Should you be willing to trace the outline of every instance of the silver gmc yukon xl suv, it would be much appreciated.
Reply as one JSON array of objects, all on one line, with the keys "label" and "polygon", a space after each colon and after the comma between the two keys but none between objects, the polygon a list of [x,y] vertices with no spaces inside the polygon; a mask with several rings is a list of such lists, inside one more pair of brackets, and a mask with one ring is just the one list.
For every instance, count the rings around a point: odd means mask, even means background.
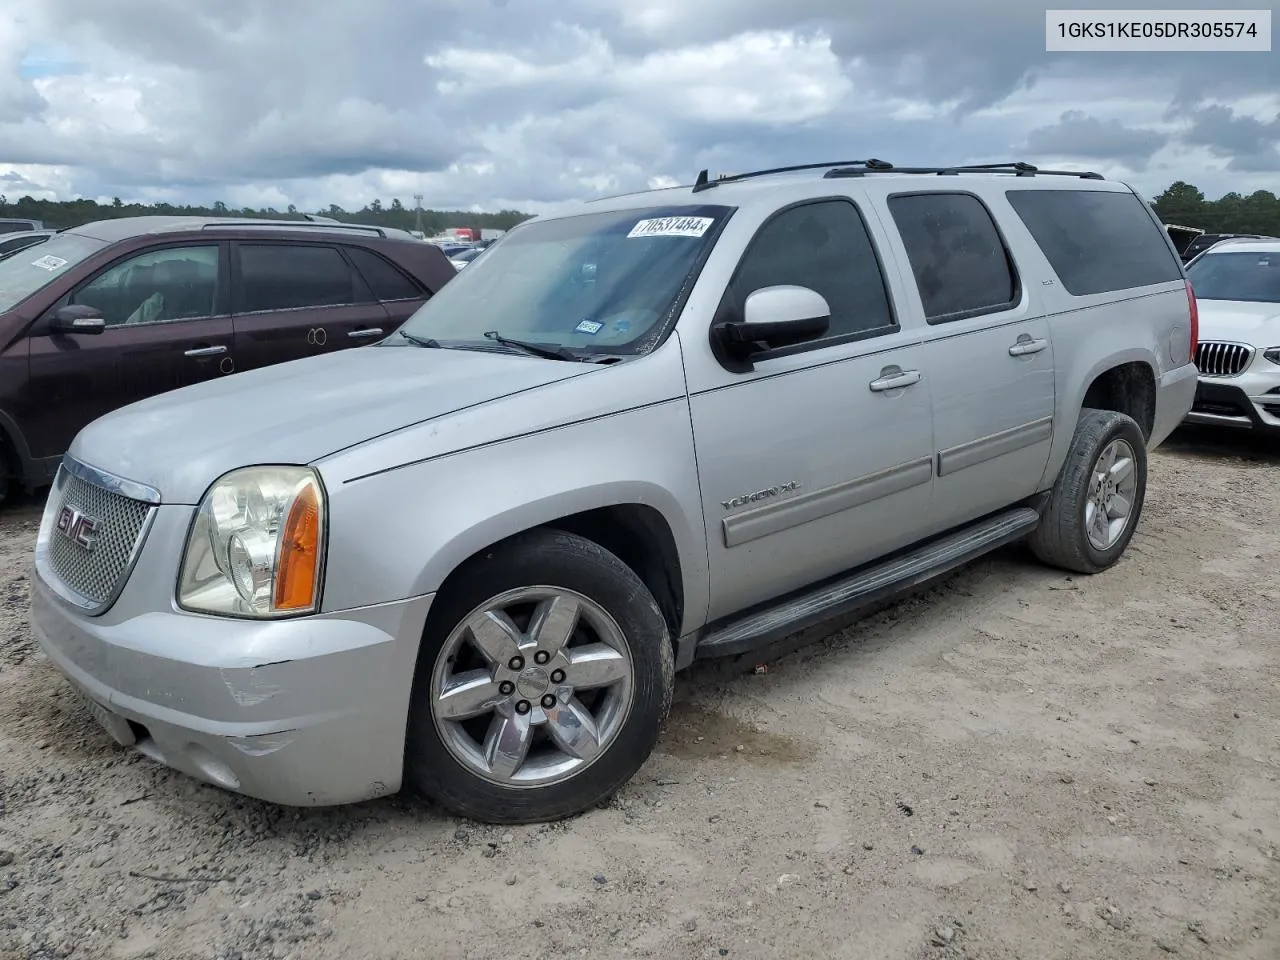
[{"label": "silver gmc yukon xl suv", "polygon": [[700,658],[740,654],[922,583],[998,546],[1025,538],[1040,560],[1080,574],[1104,571],[1123,554],[1143,509],[1148,453],[1189,413],[1197,383],[1195,301],[1167,234],[1134,190],[1093,174],[1040,171],[1026,164],[910,170],[868,160],[758,172],[577,205],[517,226],[383,342],[191,386],[124,408],[85,427],[69,451],[48,499],[36,552],[32,620],[43,648],[116,741],[214,785],[285,805],[341,804],[393,793],[405,782],[457,814],[492,823],[565,817],[604,800],[637,771],[657,744],[677,670]]}]

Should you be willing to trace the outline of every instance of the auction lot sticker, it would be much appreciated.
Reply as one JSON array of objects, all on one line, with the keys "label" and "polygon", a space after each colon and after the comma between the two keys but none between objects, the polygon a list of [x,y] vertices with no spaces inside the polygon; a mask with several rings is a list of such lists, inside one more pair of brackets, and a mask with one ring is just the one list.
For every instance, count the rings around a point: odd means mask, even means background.
[{"label": "auction lot sticker", "polygon": [[665,217],[642,220],[636,223],[627,235],[627,238],[666,236],[688,237],[701,238],[714,221],[711,217]]},{"label": "auction lot sticker", "polygon": [[65,259],[54,256],[45,255],[32,262],[32,265],[51,271],[61,268],[68,263]]}]

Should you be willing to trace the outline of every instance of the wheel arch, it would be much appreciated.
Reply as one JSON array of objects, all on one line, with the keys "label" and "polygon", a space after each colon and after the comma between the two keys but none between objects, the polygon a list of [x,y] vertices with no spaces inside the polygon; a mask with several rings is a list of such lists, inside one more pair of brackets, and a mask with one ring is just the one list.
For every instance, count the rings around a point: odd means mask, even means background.
[{"label": "wheel arch", "polygon": [[1076,425],[1082,410],[1091,407],[1125,413],[1137,420],[1144,437],[1149,440],[1154,429],[1159,365],[1157,357],[1149,350],[1138,347],[1117,351],[1096,360],[1088,367],[1060,370],[1058,374],[1074,385],[1074,389],[1063,390],[1060,383],[1057,405],[1057,421],[1050,457],[1040,484],[1042,490],[1051,487],[1063,466],[1074,438]]},{"label": "wheel arch", "polygon": [[[669,516],[654,502],[662,498],[646,484],[632,485],[647,489],[611,490],[612,497],[603,490],[579,491],[512,508],[489,518],[482,526],[468,528],[438,548],[419,576],[414,592],[422,593],[447,591],[451,579],[470,561],[521,535],[537,529],[554,529],[580,536],[612,552],[646,584],[661,609],[673,639],[682,633],[689,611],[690,594],[699,595],[697,571],[706,569],[696,561],[696,552],[681,544]],[[576,509],[586,499],[596,500],[600,504]]]}]

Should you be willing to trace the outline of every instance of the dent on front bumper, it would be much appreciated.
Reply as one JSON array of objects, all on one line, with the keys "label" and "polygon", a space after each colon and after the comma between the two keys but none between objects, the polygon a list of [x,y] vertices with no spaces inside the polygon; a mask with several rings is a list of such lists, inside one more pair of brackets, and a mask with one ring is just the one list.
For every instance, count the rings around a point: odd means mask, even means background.
[{"label": "dent on front bumper", "polygon": [[1280,433],[1280,366],[1275,366],[1275,372],[1254,367],[1235,377],[1216,377],[1200,376],[1198,383],[1194,403],[1184,422],[1194,424]]},{"label": "dent on front bumper", "polygon": [[187,615],[172,608],[130,613],[118,604],[110,618],[92,618],[70,609],[34,571],[32,575],[32,624],[41,648],[88,701],[91,711],[114,738],[168,766],[224,788],[275,803],[294,806],[345,804],[395,792],[401,783],[406,716],[417,649],[432,596],[284,621],[262,622]]}]

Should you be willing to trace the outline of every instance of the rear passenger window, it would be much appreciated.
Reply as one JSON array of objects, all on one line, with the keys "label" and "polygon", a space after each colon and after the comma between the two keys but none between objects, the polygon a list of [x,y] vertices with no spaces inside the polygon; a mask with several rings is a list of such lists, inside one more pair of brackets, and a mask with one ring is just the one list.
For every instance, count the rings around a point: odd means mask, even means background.
[{"label": "rear passenger window", "polygon": [[425,293],[398,268],[387,261],[377,254],[362,248],[348,247],[346,251],[358,270],[372,290],[375,298],[380,301],[391,301],[422,298]]},{"label": "rear passenger window", "polygon": [[239,249],[240,277],[242,293],[242,311],[249,312],[368,303],[369,295],[336,248],[298,244],[240,244]]},{"label": "rear passenger window", "polygon": [[1006,195],[1070,295],[1079,296],[1129,289],[1181,279],[1180,266],[1162,231],[1145,208],[1142,200],[1132,193],[1070,190],[1009,190]]},{"label": "rear passenger window", "polygon": [[903,241],[921,297],[927,322],[934,323],[956,320],[1010,308],[1017,298],[1018,286],[1009,255],[991,216],[980,200],[969,194],[931,193],[891,197],[887,204]]},{"label": "rear passenger window", "polygon": [[822,294],[832,311],[828,339],[895,327],[882,272],[872,242],[858,209],[846,200],[827,200],[795,206],[776,215],[762,227],[750,243],[730,286],[730,293],[739,311],[751,292],[772,285],[801,285]]}]

